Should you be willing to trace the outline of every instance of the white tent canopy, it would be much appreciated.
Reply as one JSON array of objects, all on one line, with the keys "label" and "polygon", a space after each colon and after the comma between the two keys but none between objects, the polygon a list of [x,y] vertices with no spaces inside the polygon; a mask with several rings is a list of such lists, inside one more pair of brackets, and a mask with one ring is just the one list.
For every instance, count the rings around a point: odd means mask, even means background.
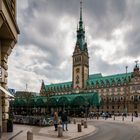
[{"label": "white tent canopy", "polygon": [[14,98],[14,96],[9,92],[1,86],[0,87],[1,92],[2,91],[7,95]]}]

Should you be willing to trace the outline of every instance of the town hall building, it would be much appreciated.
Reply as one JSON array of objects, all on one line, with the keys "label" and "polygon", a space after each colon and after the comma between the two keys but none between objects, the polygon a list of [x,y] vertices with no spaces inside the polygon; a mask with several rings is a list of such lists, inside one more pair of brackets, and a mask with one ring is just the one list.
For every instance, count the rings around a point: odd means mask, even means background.
[{"label": "town hall building", "polygon": [[72,58],[73,59],[72,70],[72,81],[47,85],[46,85],[43,80],[42,83],[40,93],[41,96],[46,96],[48,97],[61,95],[82,94],[82,93],[86,94],[90,94],[96,92],[101,98],[101,104],[98,108],[93,107],[92,110],[95,111],[105,112],[118,113],[124,113],[122,112],[131,113],[140,113],[140,72],[137,60],[134,68],[133,71],[128,73],[127,70],[127,65],[126,68],[126,73],[120,73],[112,75],[104,76],[100,73],[94,74],[89,74],[89,58],[88,47],[87,43],[85,39],[85,30],[83,26],[82,11],[82,4],[81,2],[80,11],[80,16],[79,25],[77,29],[77,35],[75,47]]}]

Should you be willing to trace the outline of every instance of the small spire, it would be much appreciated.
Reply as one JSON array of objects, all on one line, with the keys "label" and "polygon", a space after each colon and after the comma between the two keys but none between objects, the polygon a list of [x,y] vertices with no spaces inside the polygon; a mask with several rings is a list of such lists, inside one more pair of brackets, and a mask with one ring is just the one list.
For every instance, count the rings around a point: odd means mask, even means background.
[{"label": "small spire", "polygon": [[26,83],[25,91],[28,91],[28,84]]},{"label": "small spire", "polygon": [[84,25],[84,32],[85,30],[85,23]]},{"label": "small spire", "polygon": [[126,70],[126,74],[127,72],[128,66],[125,66]]},{"label": "small spire", "polygon": [[87,37],[85,37],[85,42],[87,42]]},{"label": "small spire", "polygon": [[125,67],[126,71],[126,81],[127,79],[127,74],[128,66],[126,65]]},{"label": "small spire", "polygon": [[138,67],[138,62],[140,61],[136,60],[135,63],[136,63],[136,67]]}]

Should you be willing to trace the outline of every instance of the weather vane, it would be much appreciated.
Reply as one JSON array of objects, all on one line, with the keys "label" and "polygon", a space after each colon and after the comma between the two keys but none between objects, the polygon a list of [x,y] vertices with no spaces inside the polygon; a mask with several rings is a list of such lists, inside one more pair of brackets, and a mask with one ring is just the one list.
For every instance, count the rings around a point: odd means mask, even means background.
[{"label": "weather vane", "polygon": [[82,2],[83,4],[82,0],[80,2],[81,8],[82,6]]}]

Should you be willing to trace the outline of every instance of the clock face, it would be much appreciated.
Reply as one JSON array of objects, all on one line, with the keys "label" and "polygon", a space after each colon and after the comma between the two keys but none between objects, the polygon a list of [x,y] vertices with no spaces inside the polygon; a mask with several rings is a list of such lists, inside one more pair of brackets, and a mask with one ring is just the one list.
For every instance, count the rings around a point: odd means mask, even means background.
[{"label": "clock face", "polygon": [[76,71],[76,73],[79,73],[80,72],[80,68],[77,68]]}]

